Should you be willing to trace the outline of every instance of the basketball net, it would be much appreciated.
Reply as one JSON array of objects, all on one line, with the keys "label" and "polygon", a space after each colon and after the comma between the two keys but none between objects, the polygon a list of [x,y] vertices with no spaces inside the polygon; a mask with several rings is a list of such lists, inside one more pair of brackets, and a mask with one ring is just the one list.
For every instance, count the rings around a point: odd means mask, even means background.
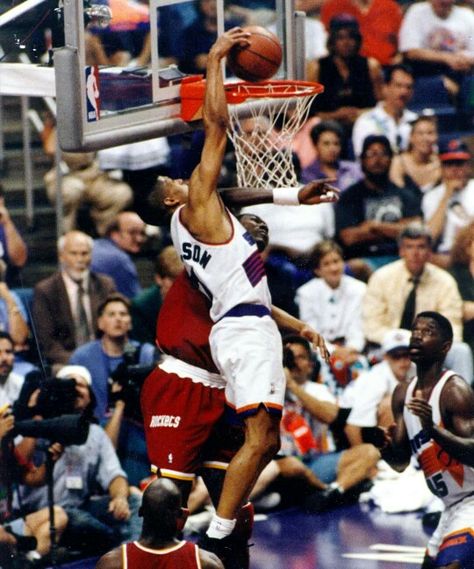
[{"label": "basketball net", "polygon": [[306,121],[313,101],[322,88],[319,84],[301,83],[287,81],[261,84],[238,83],[239,95],[245,95],[245,100],[237,104],[228,106],[230,121],[228,135],[235,149],[238,187],[273,189],[280,187],[294,187],[299,185],[293,159],[292,144],[294,137]]}]

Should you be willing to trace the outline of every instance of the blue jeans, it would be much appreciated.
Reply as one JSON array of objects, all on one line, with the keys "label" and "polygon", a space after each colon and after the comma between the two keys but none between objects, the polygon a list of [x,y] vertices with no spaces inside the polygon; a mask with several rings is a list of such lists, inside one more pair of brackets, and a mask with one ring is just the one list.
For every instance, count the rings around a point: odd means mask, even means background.
[{"label": "blue jeans", "polygon": [[85,547],[88,552],[95,553],[108,550],[117,546],[124,542],[137,540],[141,532],[142,522],[138,514],[141,503],[141,497],[132,493],[128,499],[130,514],[129,519],[124,521],[116,520],[108,510],[110,500],[110,496],[95,497],[88,501],[80,508],[64,508],[69,518],[65,540],[81,548]]},{"label": "blue jeans", "polygon": [[333,452],[315,454],[304,458],[303,461],[322,482],[329,484],[335,481],[337,477],[338,466],[342,456],[343,451]]}]

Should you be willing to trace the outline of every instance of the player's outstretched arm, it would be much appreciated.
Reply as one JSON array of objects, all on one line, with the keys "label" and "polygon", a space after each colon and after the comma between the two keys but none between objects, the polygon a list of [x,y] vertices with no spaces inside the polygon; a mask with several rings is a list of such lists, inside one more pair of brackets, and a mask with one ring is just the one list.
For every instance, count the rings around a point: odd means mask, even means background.
[{"label": "player's outstretched arm", "polygon": [[442,393],[441,408],[444,426],[437,425],[433,423],[431,406],[417,393],[407,405],[408,409],[414,414],[418,416],[424,429],[451,457],[468,466],[474,467],[474,391],[460,376],[454,376],[447,383]]},{"label": "player's outstretched arm", "polygon": [[334,179],[323,179],[313,181],[301,187],[289,188],[278,188],[271,190],[247,188],[226,188],[218,190],[225,204],[231,207],[240,207],[271,203],[278,205],[316,205],[322,203],[332,203],[338,201],[340,190],[331,185]]},{"label": "player's outstretched arm", "polygon": [[215,240],[228,237],[225,233],[226,229],[230,232],[224,213],[224,209],[217,192],[217,182],[219,177],[227,139],[228,112],[221,66],[221,62],[235,45],[247,45],[249,35],[240,28],[233,28],[220,36],[210,50],[207,62],[206,87],[203,108],[203,120],[205,135],[205,139],[200,162],[193,172],[190,180],[188,202],[182,213],[182,219],[189,230],[198,238]]},{"label": "player's outstretched arm", "polygon": [[322,358],[327,362],[329,361],[329,352],[323,337],[307,324],[283,310],[273,305],[272,306],[272,316],[279,327],[288,329],[300,335],[308,340],[319,352]]},{"label": "player's outstretched arm", "polygon": [[408,467],[411,457],[411,450],[406,428],[403,417],[403,411],[407,385],[403,383],[397,385],[392,396],[392,410],[395,421],[386,433],[386,438],[385,445],[381,450],[382,457],[395,471],[402,472]]}]

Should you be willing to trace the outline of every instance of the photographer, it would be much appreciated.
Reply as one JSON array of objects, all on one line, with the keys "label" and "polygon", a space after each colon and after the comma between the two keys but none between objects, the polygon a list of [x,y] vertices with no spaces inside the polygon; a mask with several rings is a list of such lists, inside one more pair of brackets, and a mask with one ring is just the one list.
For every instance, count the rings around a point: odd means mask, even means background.
[{"label": "photographer", "polygon": [[76,350],[72,355],[69,363],[86,367],[92,378],[92,388],[97,400],[95,414],[101,424],[105,424],[105,429],[118,452],[122,464],[128,475],[131,484],[135,485],[150,474],[149,465],[144,438],[143,427],[139,409],[139,392],[141,384],[155,364],[157,357],[157,350],[152,344],[141,344],[129,339],[131,323],[130,301],[118,292],[109,296],[98,308],[98,328],[101,334],[101,339],[87,343]]},{"label": "photographer", "polygon": [[[94,554],[118,545],[123,541],[138,539],[140,527],[138,515],[140,496],[130,494],[128,481],[110,441],[103,429],[98,424],[91,424],[85,445],[68,445],[56,463],[53,475],[55,501],[68,513],[69,521],[63,544],[83,550],[87,554]],[[87,369],[78,374],[77,370],[73,373],[67,373],[69,379],[73,378],[76,386],[75,412],[91,417],[95,403]],[[32,510],[47,505],[47,487],[33,489],[22,486],[22,499],[24,507]],[[65,381],[59,378],[55,381]]]},{"label": "photographer", "polygon": [[[10,556],[17,557],[19,551],[31,549],[25,556],[30,559],[38,559],[49,553],[51,546],[49,513],[48,508],[43,507],[21,518],[19,511],[12,508],[12,496],[13,486],[21,483],[32,486],[37,486],[45,484],[45,471],[44,467],[37,468],[25,460],[13,442],[12,432],[16,422],[9,406],[4,406],[0,411],[0,524],[0,567],[5,556],[11,563]],[[67,515],[61,507],[57,506],[54,508],[56,531],[56,535],[61,536],[67,524]],[[49,450],[53,453],[53,460],[57,460],[59,456],[57,447],[53,447]],[[25,540],[25,537],[33,537],[35,540]]]}]

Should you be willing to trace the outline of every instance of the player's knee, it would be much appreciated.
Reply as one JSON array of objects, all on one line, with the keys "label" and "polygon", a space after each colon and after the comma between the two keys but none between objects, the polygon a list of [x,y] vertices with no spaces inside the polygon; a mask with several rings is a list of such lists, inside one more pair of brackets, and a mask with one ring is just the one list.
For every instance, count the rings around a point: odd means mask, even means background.
[{"label": "player's knee", "polygon": [[263,433],[255,433],[251,434],[246,437],[245,445],[253,454],[258,455],[265,459],[269,462],[276,454],[280,448],[280,440],[279,433],[268,430]]}]

